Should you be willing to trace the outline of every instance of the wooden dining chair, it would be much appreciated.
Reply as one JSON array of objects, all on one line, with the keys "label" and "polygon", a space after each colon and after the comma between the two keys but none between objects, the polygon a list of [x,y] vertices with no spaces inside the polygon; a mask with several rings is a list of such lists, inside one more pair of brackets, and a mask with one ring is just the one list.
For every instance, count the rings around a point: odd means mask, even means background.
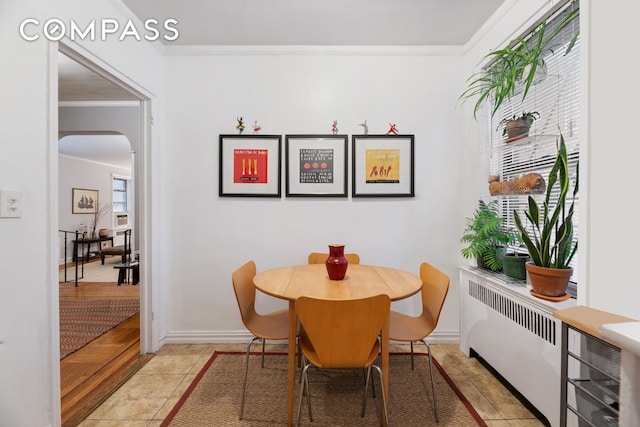
[{"label": "wooden dining chair", "polygon": [[[381,386],[383,383],[382,370],[374,363],[380,351],[379,335],[388,322],[391,301],[387,295],[378,295],[372,297],[353,300],[326,300],[300,296],[295,302],[295,310],[301,325],[298,346],[305,359],[301,380],[302,386],[297,415],[299,423],[302,401],[306,390],[310,422],[313,421],[308,376],[309,367],[314,366],[320,369],[327,368],[365,368],[367,372],[361,417],[365,415],[367,391],[371,375],[371,368],[377,370]],[[386,394],[382,385],[382,411],[385,426],[387,419]]]},{"label": "wooden dining chair", "polygon": [[265,340],[287,340],[288,336],[288,310],[286,309],[268,313],[258,313],[255,308],[256,290],[253,279],[256,274],[256,266],[254,261],[249,261],[232,273],[232,281],[243,324],[253,336],[249,341],[247,347],[244,376],[240,406],[239,419],[242,419],[243,413],[250,354],[251,347],[255,341],[262,341],[262,355],[261,366],[264,367]]},{"label": "wooden dining chair", "polygon": [[[324,264],[326,261],[329,255],[328,253],[323,253],[313,252],[308,255],[308,264]],[[354,253],[350,253],[344,255],[347,260],[349,264],[360,264],[360,258],[358,254]]]},{"label": "wooden dining chair", "polygon": [[450,277],[425,261],[420,267],[420,276],[423,283],[421,291],[422,305],[422,314],[416,317],[411,316],[391,310],[389,339],[393,341],[411,342],[411,358],[412,370],[414,369],[413,342],[421,342],[427,347],[432,388],[433,404],[434,415],[437,423],[438,419],[433,374],[432,352],[426,338],[437,326],[440,314],[447,295],[450,283]]}]

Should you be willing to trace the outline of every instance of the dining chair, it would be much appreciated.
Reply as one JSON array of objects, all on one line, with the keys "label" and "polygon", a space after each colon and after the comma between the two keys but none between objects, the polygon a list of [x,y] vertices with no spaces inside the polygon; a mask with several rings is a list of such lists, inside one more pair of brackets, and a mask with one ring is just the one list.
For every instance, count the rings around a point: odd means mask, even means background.
[{"label": "dining chair", "polygon": [[[378,295],[373,297],[351,300],[327,300],[301,296],[295,302],[295,310],[301,325],[298,346],[305,359],[301,380],[302,386],[296,421],[299,422],[303,398],[306,390],[310,422],[313,421],[308,375],[309,367],[314,366],[320,369],[363,368],[367,370],[361,417],[364,417],[368,385],[371,378],[371,368],[375,369],[383,385],[382,371],[374,362],[378,356],[381,348],[379,336],[387,324],[390,310],[390,298],[386,295]],[[386,394],[382,385],[382,414],[386,425],[387,417]]]},{"label": "dining chair", "polygon": [[258,313],[255,308],[256,293],[256,289],[253,283],[253,279],[256,274],[256,266],[254,261],[249,261],[232,273],[232,281],[243,324],[253,336],[249,341],[247,347],[244,376],[240,406],[239,419],[242,419],[243,413],[250,354],[251,347],[255,341],[262,341],[262,355],[261,366],[264,367],[265,340],[287,340],[288,336],[288,310],[286,309],[268,313]]},{"label": "dining chair", "polygon": [[[326,261],[329,255],[328,253],[323,253],[313,252],[308,255],[308,264],[324,264]],[[349,264],[360,264],[360,258],[358,254],[354,253],[344,254],[344,255],[347,260]]]},{"label": "dining chair", "polygon": [[412,371],[414,367],[414,359],[413,342],[421,342],[426,346],[428,353],[432,390],[434,416],[438,423],[433,372],[432,354],[429,343],[425,340],[437,326],[440,314],[447,295],[450,283],[449,276],[428,263],[424,261],[420,267],[420,277],[423,283],[421,291],[422,307],[422,314],[416,317],[411,316],[391,310],[389,324],[389,339],[392,341],[411,342],[411,359]]}]

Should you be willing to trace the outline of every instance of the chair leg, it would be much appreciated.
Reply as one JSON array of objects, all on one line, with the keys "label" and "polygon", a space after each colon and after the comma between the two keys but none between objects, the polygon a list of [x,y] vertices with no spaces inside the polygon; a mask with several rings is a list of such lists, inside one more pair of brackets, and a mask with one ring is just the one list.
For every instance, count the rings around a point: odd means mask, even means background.
[{"label": "chair leg", "polygon": [[434,415],[436,422],[439,423],[439,422],[436,405],[436,399],[434,382],[433,369],[432,353],[430,347],[430,345],[425,341],[427,340],[423,340],[420,342],[424,343],[427,348],[429,361],[429,368],[431,380],[432,390],[433,405]]},{"label": "chair leg", "polygon": [[[381,368],[376,365],[371,365],[378,373],[379,378],[381,386],[382,402],[382,409],[383,421],[382,425],[387,427],[388,423],[388,419],[387,404],[386,394],[384,388],[383,376]],[[364,417],[364,412],[363,415]]]},{"label": "chair leg", "polygon": [[304,398],[305,390],[307,395],[307,402],[310,422],[313,422],[313,418],[312,414],[310,393],[308,377],[308,368],[313,365],[309,364],[306,364],[303,369],[301,375],[301,379],[302,387],[300,393],[300,398],[296,418],[296,424],[299,424],[301,412],[302,402]]},{"label": "chair leg", "polygon": [[[371,366],[369,366],[366,370],[366,375],[364,391],[362,407],[361,415],[364,419],[366,409],[367,395],[368,387],[371,377]],[[374,388],[373,381],[371,381],[372,385],[373,389]]]},{"label": "chair leg", "polygon": [[410,341],[411,355],[411,367],[413,371],[414,369],[414,345],[413,340],[411,343]]},{"label": "chair leg", "polygon": [[243,414],[245,395],[249,363],[249,359],[251,347],[254,342],[260,338],[254,337],[248,341],[247,347],[244,377],[241,398],[241,402],[239,416],[239,420],[242,420]]}]

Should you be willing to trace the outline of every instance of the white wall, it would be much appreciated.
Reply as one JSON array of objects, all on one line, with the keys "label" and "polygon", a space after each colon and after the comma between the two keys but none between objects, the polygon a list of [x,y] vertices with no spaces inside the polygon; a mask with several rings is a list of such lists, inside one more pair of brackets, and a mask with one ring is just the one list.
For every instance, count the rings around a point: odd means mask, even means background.
[{"label": "white wall", "polygon": [[[459,191],[464,184],[461,163],[461,112],[454,107],[463,79],[460,49],[368,49],[325,49],[299,48],[289,51],[272,48],[192,52],[178,49],[167,60],[167,138],[164,194],[172,203],[167,205],[167,260],[164,278],[167,288],[168,341],[209,340],[236,340],[244,334],[231,284],[231,271],[253,258],[259,270],[305,262],[309,251],[328,251],[328,243],[344,242],[347,252],[359,252],[362,263],[397,267],[418,273],[421,261],[430,261],[452,277],[451,291],[437,330],[445,340],[456,342],[458,333],[458,242],[462,221]],[[306,133],[330,134],[333,120],[337,120],[340,134],[362,134],[360,123],[367,119],[370,134],[386,133],[390,123],[396,123],[400,133],[415,134],[415,198],[286,198],[276,199],[218,197],[218,134],[235,133],[236,116],[243,116],[249,129],[255,119],[262,125],[261,133],[283,135],[287,134]],[[398,308],[417,314],[419,299],[395,303]],[[264,308],[284,307],[284,302],[267,298],[261,300]]]},{"label": "white wall", "polygon": [[[72,188],[78,188],[99,190],[99,202],[101,207],[111,204],[113,183],[113,174],[124,176],[130,176],[131,168],[122,168],[111,165],[86,160],[68,156],[60,155],[59,160],[59,179],[58,183],[59,199],[59,229],[69,231],[83,230],[83,226],[90,228],[94,218],[94,214],[72,214]],[[100,219],[96,228],[96,232],[101,228],[112,229],[113,214],[111,207],[106,214]],[[67,261],[71,262],[73,254],[73,245],[70,240],[75,239],[75,233],[67,234]],[[64,232],[58,235],[60,244],[59,261],[61,265],[64,261]],[[96,249],[97,245],[92,245],[92,249]]]},{"label": "white wall", "polygon": [[[0,38],[6,60],[0,70],[3,101],[0,105],[0,189],[22,190],[23,215],[17,219],[0,219],[0,261],[3,273],[0,308],[0,426],[36,427],[60,424],[58,315],[55,303],[58,299],[57,280],[58,243],[57,144],[57,95],[56,68],[49,65],[56,62],[56,45],[43,38],[33,42],[24,41],[18,34],[19,23],[26,18],[34,17],[42,22],[53,16],[67,21],[72,17],[82,23],[97,17],[119,18],[123,16],[117,1],[103,2],[76,0],[58,0],[47,2],[36,0],[4,0],[0,7]],[[163,89],[162,58],[156,49],[143,42],[110,40],[106,42],[79,42],[75,44],[95,61],[110,64],[113,70],[154,93],[155,142],[161,145],[163,121],[162,93]]]},{"label": "white wall", "polygon": [[638,101],[640,97],[640,87],[637,83],[636,60],[628,53],[637,25],[637,17],[640,13],[640,2],[620,0],[604,2],[588,0],[589,39],[585,64],[589,76],[585,81],[588,93],[587,113],[588,138],[584,141],[585,149],[589,154],[588,161],[581,164],[581,169],[587,166],[588,174],[582,181],[589,189],[587,210],[580,212],[582,221],[583,213],[587,215],[587,228],[581,246],[588,249],[584,263],[586,271],[585,278],[585,305],[640,320],[640,306],[637,297],[638,280],[632,267],[637,263],[635,248],[640,237],[640,229],[634,224],[637,220],[637,209],[627,207],[617,208],[618,203],[634,203],[639,193],[634,184],[638,179],[638,160],[640,156],[640,146],[634,130],[623,123],[636,123],[638,115]]}]

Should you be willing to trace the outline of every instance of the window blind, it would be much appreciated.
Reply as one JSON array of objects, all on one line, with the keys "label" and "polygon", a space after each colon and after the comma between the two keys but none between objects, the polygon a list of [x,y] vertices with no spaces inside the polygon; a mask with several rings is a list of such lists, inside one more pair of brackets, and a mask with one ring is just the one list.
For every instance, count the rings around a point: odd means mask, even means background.
[{"label": "window blind", "polygon": [[[556,157],[560,134],[564,137],[568,155],[570,175],[570,187],[571,193],[567,198],[567,210],[572,200],[571,196],[576,177],[576,168],[579,158],[579,138],[581,127],[579,112],[580,52],[580,41],[579,37],[568,53],[566,51],[579,28],[579,17],[574,20],[553,39],[548,50],[543,55],[547,74],[531,87],[525,99],[522,98],[522,88],[502,104],[493,117],[489,116],[494,107],[489,100],[482,112],[480,120],[484,123],[483,151],[482,156],[485,163],[489,168],[489,175],[497,175],[502,182],[514,180],[528,173],[540,173],[546,180]],[[502,121],[525,112],[538,112],[541,116],[533,124],[527,138],[507,143],[502,134],[503,128]],[[518,211],[523,219],[527,204],[527,195],[498,196],[501,202],[501,211],[507,226],[514,228],[513,211]],[[579,2],[573,1],[547,19],[546,34],[550,33],[571,10],[579,7]],[[574,240],[577,239],[579,224],[578,207],[579,201],[576,197],[574,220]],[[573,271],[572,282],[578,282],[577,262],[578,258],[577,254],[572,261]],[[533,196],[541,207],[545,194],[540,194]]]}]

